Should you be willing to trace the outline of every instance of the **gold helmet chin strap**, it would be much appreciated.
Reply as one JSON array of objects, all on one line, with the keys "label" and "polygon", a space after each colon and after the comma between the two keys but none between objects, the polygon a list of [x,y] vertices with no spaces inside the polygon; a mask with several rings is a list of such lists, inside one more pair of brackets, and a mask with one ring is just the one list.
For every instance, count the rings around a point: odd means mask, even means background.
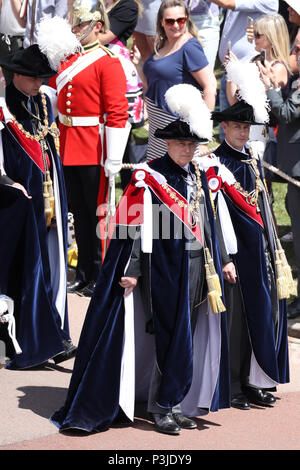
[{"label": "gold helmet chin strap", "polygon": [[78,40],[81,42],[88,36],[94,27],[95,25],[99,20],[92,20],[85,31],[79,36],[78,35]]}]

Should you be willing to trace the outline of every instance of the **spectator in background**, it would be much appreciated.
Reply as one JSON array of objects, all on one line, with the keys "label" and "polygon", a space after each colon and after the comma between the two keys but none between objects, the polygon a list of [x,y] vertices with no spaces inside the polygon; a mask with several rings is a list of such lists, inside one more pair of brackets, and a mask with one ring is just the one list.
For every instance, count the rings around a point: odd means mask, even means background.
[{"label": "spectator in background", "polygon": [[[21,27],[14,14],[11,4],[11,0],[1,0],[0,3],[0,57],[3,57],[18,50],[18,49],[22,48],[25,31],[25,28]],[[7,85],[9,84],[12,79],[13,75],[10,71],[3,70],[3,74]]]},{"label": "spectator in background", "polygon": [[149,123],[149,137],[147,159],[159,158],[166,153],[166,143],[157,139],[154,135],[155,130],[175,120],[176,116],[170,111],[165,102],[164,96],[167,89],[174,85],[182,83],[189,83],[202,91],[204,100],[210,110],[214,110],[217,84],[212,70],[209,65],[198,37],[196,29],[184,0],[163,0],[159,9],[157,17],[157,28],[155,44],[155,52],[148,58],[143,67],[146,89],[146,101]]},{"label": "spectator in background", "polygon": [[299,70],[298,60],[297,59],[298,55],[297,50],[300,34],[299,35],[300,21],[300,5],[298,1],[292,0],[287,0],[286,2],[288,5],[288,19],[292,26],[290,35],[291,43],[291,48],[290,65],[293,72],[297,74]]},{"label": "spectator in background", "polygon": [[[300,179],[300,109],[299,72],[290,78],[289,89],[288,95],[284,96],[278,87],[278,83],[270,65],[266,62],[264,67],[260,65],[261,72],[263,81],[265,85],[272,112],[276,117],[278,121],[277,148],[277,157],[278,167],[293,178]],[[290,217],[293,236],[293,243],[298,271],[298,295],[288,307],[288,318],[292,319],[300,316],[300,220],[299,216],[300,190],[297,186],[289,182],[288,186],[286,203],[288,212]],[[297,47],[297,52],[296,59],[300,58],[300,39],[296,38],[295,46]]]},{"label": "spectator in background", "polygon": [[[212,0],[212,2],[220,7],[227,9],[226,15],[221,37],[219,49],[219,57],[222,64],[228,47],[229,40],[231,44],[231,50],[239,60],[248,60],[255,55],[254,43],[249,42],[246,34],[247,20],[248,16],[255,19],[263,14],[274,13],[278,13],[278,0],[250,0],[246,1],[242,0]],[[220,111],[226,109],[229,105],[226,95],[226,78],[224,73],[221,80],[219,96],[220,107]],[[220,139],[224,140],[224,133],[221,125],[220,128]]]},{"label": "spectator in background", "polygon": [[205,0],[187,0],[186,2],[191,14],[193,20],[198,30],[198,34],[206,56],[210,66],[214,70],[216,58],[219,46],[220,34],[220,28],[219,7],[215,4]]},{"label": "spectator in background", "polygon": [[24,48],[28,47],[28,46],[37,42],[36,31],[36,26],[42,18],[47,17],[62,16],[60,17],[66,18],[68,13],[68,0],[51,0],[53,1],[45,0],[10,0],[15,15],[21,27],[26,28],[24,40]]},{"label": "spectator in background", "polygon": [[[250,62],[256,62],[261,60],[261,52],[264,48],[266,52],[266,60],[270,63],[278,84],[284,91],[287,85],[290,73],[289,60],[289,35],[286,23],[283,17],[278,14],[270,14],[261,16],[254,21],[253,28],[248,28],[247,33],[248,37],[252,42],[254,39],[255,49],[260,54],[254,56]],[[274,116],[270,113],[270,119],[267,125],[261,125],[251,126],[249,140],[253,142],[256,141],[261,143],[260,148],[260,153],[267,162],[277,167],[276,158],[276,138],[275,129],[277,122]],[[227,99],[231,105],[237,102],[237,85],[231,81],[227,81],[226,86]],[[267,181],[270,194],[272,193],[272,188],[271,183],[274,179],[274,174],[264,168],[265,176]],[[231,61],[237,58],[231,51],[226,57],[225,64],[229,55]]]},{"label": "spectator in background", "polygon": [[154,50],[154,43],[156,31],[156,21],[157,13],[161,3],[161,0],[141,0],[143,11],[141,16],[138,20],[133,36],[135,43],[137,47],[140,52],[143,62],[147,61],[146,60]]},{"label": "spectator in background", "polygon": [[[261,60],[261,52],[264,48],[266,55],[265,59],[271,64],[273,72],[276,76],[277,82],[281,88],[285,88],[288,82],[289,70],[289,36],[286,23],[283,17],[278,14],[268,14],[261,16],[254,21],[253,28],[249,32],[248,37],[252,43],[254,40],[254,42],[256,54],[250,60],[254,62]],[[237,100],[236,95],[237,86],[230,81],[227,85],[227,95],[230,105],[234,104]],[[236,57],[231,50],[228,54],[232,61]]]}]

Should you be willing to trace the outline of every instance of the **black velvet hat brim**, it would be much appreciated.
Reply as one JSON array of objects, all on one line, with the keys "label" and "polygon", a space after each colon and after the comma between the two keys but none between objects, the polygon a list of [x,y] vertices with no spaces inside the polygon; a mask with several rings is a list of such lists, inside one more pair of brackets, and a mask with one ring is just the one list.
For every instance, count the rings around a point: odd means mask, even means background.
[{"label": "black velvet hat brim", "polygon": [[153,135],[157,138],[168,140],[186,140],[194,142],[201,143],[208,142],[208,139],[200,138],[195,134],[191,132],[188,124],[178,119],[178,120],[172,122],[162,129],[157,129]]},{"label": "black velvet hat brim", "polygon": [[43,78],[49,78],[55,75],[57,72],[51,68],[48,61],[46,57],[39,49],[38,45],[35,44],[27,48],[19,50],[16,52],[8,55],[4,57],[0,57],[0,66],[9,71],[23,75],[27,76]]},{"label": "black velvet hat brim", "polygon": [[255,121],[253,110],[252,106],[243,101],[239,101],[223,111],[219,112],[213,112],[211,118],[218,122],[228,121],[237,122],[248,123],[252,125],[258,125],[264,123],[259,123]]}]

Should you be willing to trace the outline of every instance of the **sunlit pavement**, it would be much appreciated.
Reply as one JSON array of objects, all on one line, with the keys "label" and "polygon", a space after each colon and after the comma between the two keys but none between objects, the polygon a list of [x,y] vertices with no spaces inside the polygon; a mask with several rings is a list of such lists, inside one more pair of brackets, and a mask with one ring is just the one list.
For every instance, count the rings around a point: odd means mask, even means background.
[{"label": "sunlit pavement", "polygon": [[[300,318],[289,323],[289,341],[291,382],[280,386],[275,394],[277,401],[273,407],[267,408],[254,406],[246,412],[232,408],[209,414],[202,418],[196,418],[198,429],[192,430],[183,430],[179,436],[170,436],[157,433],[154,429],[152,423],[142,407],[137,408],[135,421],[131,426],[123,427],[119,426],[102,433],[88,434],[82,433],[62,434],[49,422],[49,416],[63,405],[71,375],[74,359],[56,365],[50,361],[43,367],[22,371],[0,370],[1,397],[0,404],[0,450],[110,450],[113,459],[117,450],[176,450],[180,451],[199,450],[287,450],[300,449]],[[72,341],[77,344],[87,307],[90,299],[69,293],[69,315]]]}]

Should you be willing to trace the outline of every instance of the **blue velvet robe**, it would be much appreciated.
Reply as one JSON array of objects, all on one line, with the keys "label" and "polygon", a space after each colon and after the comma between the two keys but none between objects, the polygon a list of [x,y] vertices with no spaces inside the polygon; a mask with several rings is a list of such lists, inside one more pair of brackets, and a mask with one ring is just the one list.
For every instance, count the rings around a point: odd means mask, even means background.
[{"label": "blue velvet robe", "polygon": [[[7,369],[22,369],[41,364],[64,350],[62,339],[70,340],[68,320],[67,301],[65,305],[64,325],[61,320],[53,299],[51,274],[48,247],[48,230],[46,226],[44,211],[43,188],[43,176],[41,171],[24,150],[6,125],[2,131],[5,171],[12,180],[23,185],[32,199],[28,199],[19,191],[13,188],[2,188],[0,218],[1,233],[0,238],[1,279],[0,288],[3,293],[11,297],[15,302],[15,310],[17,338],[23,353],[15,356],[7,365]],[[57,170],[62,219],[64,252],[65,256],[65,270],[67,266],[67,217],[68,211],[61,163],[56,151],[52,136],[47,135],[48,152],[52,153],[54,163]],[[25,129],[33,132],[31,121],[28,117],[28,113],[22,108],[21,101],[28,99],[11,84],[7,89],[6,100],[10,111],[23,125]],[[53,122],[53,115],[48,97],[47,106],[49,125]],[[34,98],[39,104],[41,110],[40,96]]]},{"label": "blue velvet robe", "polygon": [[[119,239],[117,226],[115,235],[111,241],[87,312],[80,339],[73,372],[65,405],[51,416],[51,421],[60,429],[77,428],[89,431],[102,431],[110,427],[119,412],[120,373],[124,327],[124,290],[119,285],[132,251],[132,238]],[[182,237],[177,239],[172,228],[175,219],[171,213],[171,238],[167,240],[154,239],[151,255],[143,253],[143,263],[148,273],[147,284],[153,317],[157,363],[163,375],[157,400],[159,404],[165,407],[171,407],[182,401],[190,388],[193,372],[192,339],[188,293],[189,280],[188,259],[188,252],[185,248],[186,240]],[[228,354],[226,314],[222,313],[221,318],[222,341],[219,373],[211,404],[211,412],[230,406]],[[163,174],[176,190],[186,197],[186,185],[182,177],[183,170],[166,155],[150,166]],[[221,274],[221,264],[219,250],[215,232],[214,214],[209,202],[207,209],[212,235],[212,250],[217,271]],[[202,174],[202,185],[206,195],[206,200],[210,201],[205,174]],[[153,204],[161,203],[151,191]]]},{"label": "blue velvet robe", "polygon": [[[256,360],[264,372],[274,381],[278,383],[285,383],[289,381],[288,341],[287,334],[286,300],[278,300],[276,292],[271,292],[268,276],[267,262],[264,245],[264,237],[266,239],[273,269],[275,273],[275,262],[273,229],[270,222],[270,213],[267,207],[268,203],[263,197],[259,196],[258,203],[264,223],[264,228],[241,211],[225,194],[226,199],[238,242],[238,253],[234,256],[240,282],[251,343]],[[251,192],[255,187],[253,173],[247,165],[240,160],[246,160],[251,157],[230,147],[225,140],[214,153],[227,168],[232,172],[236,179],[246,191]],[[259,160],[258,166],[262,180],[262,172]],[[274,293],[276,298],[274,303]]]}]

